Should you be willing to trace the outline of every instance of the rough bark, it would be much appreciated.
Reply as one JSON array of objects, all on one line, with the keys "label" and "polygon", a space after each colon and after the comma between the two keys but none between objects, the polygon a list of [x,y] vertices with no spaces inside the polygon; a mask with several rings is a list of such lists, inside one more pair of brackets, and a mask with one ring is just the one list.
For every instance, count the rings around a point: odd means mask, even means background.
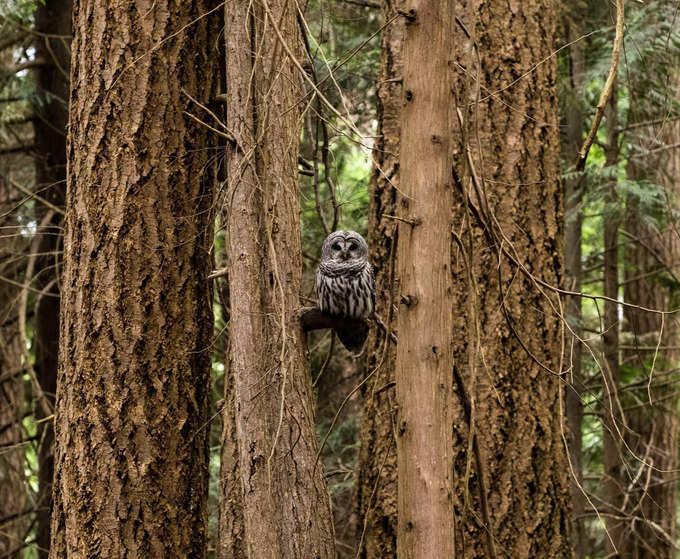
[{"label": "rough bark", "polygon": [[[565,362],[571,369],[565,394],[566,417],[569,430],[569,459],[571,464],[570,489],[572,506],[571,521],[571,539],[575,559],[585,559],[588,549],[584,518],[586,502],[582,485],[582,440],[583,406],[581,396],[584,390],[584,384],[581,360],[583,355],[582,334],[582,300],[578,297],[566,298],[564,310],[574,336],[568,336],[564,354]],[[565,117],[566,131],[562,158],[567,169],[577,161],[583,138],[584,112],[581,101],[581,93],[585,76],[585,44],[579,40],[583,10],[573,6],[564,4],[564,13],[566,34],[570,42],[575,42],[569,49],[568,57],[570,76],[570,89],[567,95]],[[580,292],[583,274],[582,265],[582,231],[583,219],[582,204],[586,177],[582,175],[564,181],[565,226],[564,259],[565,287],[572,292]]]},{"label": "rough bark", "polygon": [[20,288],[6,280],[21,283],[22,267],[26,261],[21,257],[22,249],[21,237],[14,209],[15,203],[10,197],[11,191],[6,181],[0,178],[0,250],[0,337],[0,557],[11,559],[20,559],[22,553],[12,551],[20,548],[26,535],[27,517],[22,515],[27,505],[24,470],[25,446],[20,444],[26,434],[22,426],[25,403],[21,342],[19,332],[19,302]]},{"label": "rough bark", "polygon": [[[41,100],[34,109],[38,117],[34,122],[34,141],[36,148],[36,184],[41,196],[57,207],[65,207],[66,139],[68,116],[70,55],[70,40],[63,38],[71,35],[72,0],[50,0],[39,4],[36,14],[36,30],[44,34],[36,41],[36,56],[49,62],[35,71],[36,83]],[[62,247],[61,237],[62,215],[53,211],[53,218],[38,233],[42,237],[39,244],[35,278],[32,286],[40,291],[34,309],[35,373],[49,408],[54,409],[58,366],[59,304],[58,273],[62,266],[59,252]],[[39,421],[45,417],[45,406],[37,402],[35,407],[38,424],[38,493],[36,542],[39,558],[44,559],[49,556],[50,538],[52,487],[54,464],[54,433],[52,421]],[[38,222],[42,222],[41,216],[50,209],[39,205]]]},{"label": "rough bark", "polygon": [[243,491],[245,547],[248,558],[335,557],[335,546],[329,496],[320,466],[316,460],[318,448],[314,423],[314,407],[309,369],[298,313],[302,265],[297,170],[299,141],[301,78],[291,58],[302,59],[294,5],[284,0],[239,1],[225,3],[227,78],[227,125],[236,140],[227,152],[227,189],[225,203],[228,242],[230,305],[230,369],[233,373],[241,487],[222,487],[225,492]]},{"label": "rough bark", "polygon": [[[625,491],[621,446],[623,428],[618,391],[620,382],[619,339],[618,293],[619,289],[618,242],[620,216],[615,207],[618,199],[616,191],[616,177],[608,183],[606,199],[608,206],[604,221],[604,281],[603,294],[609,299],[604,302],[602,343],[603,349],[601,364],[603,403],[602,435],[603,441],[603,465],[604,469],[603,494],[607,533],[607,553],[612,554],[619,550],[623,542],[622,523],[620,509],[622,498]],[[618,164],[620,154],[617,129],[618,123],[618,88],[615,80],[612,94],[605,109],[606,129],[605,158],[607,168]]]},{"label": "rough bark", "polygon": [[[360,436],[361,442],[355,481],[354,522],[360,559],[396,557],[397,531],[397,483],[396,406],[394,388],[394,363],[396,347],[383,328],[372,328],[366,343],[363,367],[365,375],[373,375],[362,388],[363,411]],[[382,32],[381,68],[377,85],[377,101],[378,137],[373,152],[374,164],[371,178],[368,235],[368,242],[376,283],[376,312],[390,330],[396,330],[396,314],[392,311],[398,284],[395,271],[395,254],[397,238],[397,223],[390,217],[398,214],[400,120],[403,101],[402,88],[402,54],[405,22],[403,18],[398,18]],[[384,21],[392,20],[402,3],[385,1],[382,7]]]},{"label": "rough bark", "polygon": [[206,164],[212,137],[209,131],[182,113],[196,110],[187,95],[205,104],[213,93],[216,71],[210,46],[220,23],[206,14],[216,5],[206,1],[134,3],[83,0],[75,4],[68,159],[69,163],[57,402],[55,425],[56,445],[51,557],[204,557],[206,536],[208,382],[210,369],[211,295],[207,278],[210,268],[212,180]]},{"label": "rough bark", "polygon": [[403,194],[398,215],[397,273],[400,278],[398,328],[399,336],[395,364],[397,412],[398,496],[398,523],[397,544],[399,558],[450,557],[454,556],[454,517],[452,511],[453,483],[451,433],[451,374],[453,367],[453,311],[455,304],[450,286],[452,211],[452,132],[448,121],[454,110],[448,62],[452,47],[453,3],[444,0],[435,2],[417,1],[409,4],[403,51],[403,106],[401,116],[400,159],[400,189]]},{"label": "rough bark", "polygon": [[454,150],[455,198],[453,240],[454,377],[457,391],[453,413],[456,535],[456,556],[468,558],[511,557],[570,557],[569,518],[569,474],[563,438],[566,430],[560,381],[561,329],[556,296],[546,285],[563,285],[562,191],[560,181],[557,109],[555,93],[556,67],[553,43],[557,18],[555,3],[535,0],[508,3],[497,0],[468,0],[460,3],[460,24],[454,27],[456,49],[452,66],[463,124],[457,135]]}]

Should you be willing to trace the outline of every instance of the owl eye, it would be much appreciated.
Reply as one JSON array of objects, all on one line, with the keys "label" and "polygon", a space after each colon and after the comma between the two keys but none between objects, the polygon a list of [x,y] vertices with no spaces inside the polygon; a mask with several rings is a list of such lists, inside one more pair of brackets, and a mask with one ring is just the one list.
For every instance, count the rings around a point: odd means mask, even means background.
[{"label": "owl eye", "polygon": [[341,249],[341,248],[339,243],[334,243],[331,247],[332,249],[337,251]]},{"label": "owl eye", "polygon": [[357,249],[358,247],[358,245],[356,243],[352,242],[349,246],[350,251],[353,251]]}]

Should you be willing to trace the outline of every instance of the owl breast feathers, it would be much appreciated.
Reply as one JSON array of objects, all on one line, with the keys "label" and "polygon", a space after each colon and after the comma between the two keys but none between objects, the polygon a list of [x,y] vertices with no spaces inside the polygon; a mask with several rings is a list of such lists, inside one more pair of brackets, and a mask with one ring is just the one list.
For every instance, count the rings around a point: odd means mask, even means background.
[{"label": "owl breast feathers", "polygon": [[366,242],[360,234],[352,231],[337,231],[330,234],[323,243],[321,262],[316,273],[316,293],[321,311],[329,315],[350,318],[367,318],[372,315],[375,305],[375,285],[372,268],[368,260],[368,248]]}]

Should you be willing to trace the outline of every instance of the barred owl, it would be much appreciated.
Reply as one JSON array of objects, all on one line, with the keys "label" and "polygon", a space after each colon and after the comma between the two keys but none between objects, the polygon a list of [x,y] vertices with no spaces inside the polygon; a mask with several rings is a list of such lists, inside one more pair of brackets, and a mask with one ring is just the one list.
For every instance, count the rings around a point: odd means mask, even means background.
[{"label": "barred owl", "polygon": [[[371,265],[368,260],[368,245],[360,234],[352,231],[335,231],[325,239],[322,250],[321,261],[316,273],[316,293],[321,311],[331,316],[354,319],[366,319],[372,315],[375,307],[375,284]],[[367,325],[362,333],[352,332],[341,329],[335,329],[340,339],[348,349],[360,349],[367,334]]]}]

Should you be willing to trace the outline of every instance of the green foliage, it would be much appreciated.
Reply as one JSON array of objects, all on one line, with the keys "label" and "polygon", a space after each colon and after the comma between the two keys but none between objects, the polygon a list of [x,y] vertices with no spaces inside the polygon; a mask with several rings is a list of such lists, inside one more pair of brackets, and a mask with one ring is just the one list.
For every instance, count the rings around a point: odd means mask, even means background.
[{"label": "green foliage", "polygon": [[[619,65],[617,99],[618,123],[603,121],[589,155],[584,177],[574,172],[575,155],[566,135],[568,117],[582,113],[581,141],[590,127],[611,61],[613,30],[613,8],[608,4],[589,0],[578,5],[565,6],[566,17],[575,37],[582,37],[576,48],[582,48],[584,74],[575,75],[571,48],[559,52],[559,76],[558,87],[563,137],[563,180],[580,186],[580,191],[567,201],[568,208],[575,205],[566,222],[574,224],[577,217],[582,217],[582,291],[594,295],[603,295],[603,239],[604,223],[616,219],[622,232],[633,221],[651,236],[678,225],[677,200],[671,198],[664,183],[672,183],[673,178],[662,176],[659,172],[669,154],[662,151],[665,140],[658,126],[643,125],[648,121],[659,122],[680,116],[680,106],[677,89],[677,69],[680,64],[680,21],[677,3],[666,0],[655,0],[648,2],[626,2],[626,22],[624,44]],[[603,302],[585,298],[581,300],[582,316],[580,323],[587,343],[582,356],[583,385],[579,387],[585,412],[582,428],[582,446],[584,486],[597,506],[602,490],[603,463],[601,414],[604,413],[602,387],[602,332],[610,328],[621,328],[621,343],[633,347],[641,343],[624,320],[619,325],[605,324],[603,318]],[[621,353],[620,385],[632,388],[621,393],[622,406],[647,400],[645,379],[649,379],[652,357],[630,358],[631,350]],[[617,298],[628,297],[623,288],[625,279],[636,273],[630,260],[631,237],[621,233],[618,239],[619,279],[621,287]],[[603,557],[605,544],[604,527],[595,515],[586,520],[590,549],[589,557]],[[680,287],[674,274],[663,270],[646,278],[647,285],[667,289],[678,294]],[[607,165],[605,145],[612,127],[616,127],[616,142],[620,152],[614,165]],[[655,363],[655,371],[667,370],[673,366],[660,356]],[[678,308],[672,296],[670,306]],[[624,319],[623,309],[619,309],[620,318]]]}]

